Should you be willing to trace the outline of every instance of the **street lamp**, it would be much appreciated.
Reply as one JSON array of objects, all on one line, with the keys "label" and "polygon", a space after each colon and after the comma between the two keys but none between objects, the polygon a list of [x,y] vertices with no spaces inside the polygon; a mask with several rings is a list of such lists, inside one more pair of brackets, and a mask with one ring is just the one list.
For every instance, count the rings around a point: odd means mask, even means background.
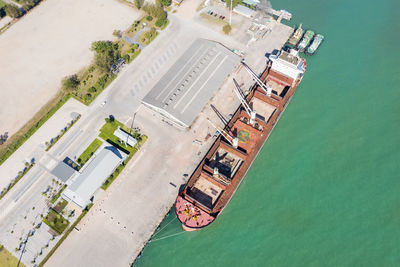
[{"label": "street lamp", "polygon": [[229,25],[231,26],[232,12],[232,0],[231,1],[230,10],[230,14]]}]

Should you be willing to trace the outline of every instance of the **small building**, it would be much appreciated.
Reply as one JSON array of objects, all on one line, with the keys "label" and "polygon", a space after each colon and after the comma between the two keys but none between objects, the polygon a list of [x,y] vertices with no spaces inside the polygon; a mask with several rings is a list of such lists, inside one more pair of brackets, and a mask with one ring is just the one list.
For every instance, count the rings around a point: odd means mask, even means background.
[{"label": "small building", "polygon": [[64,161],[63,162],[59,162],[56,166],[51,172],[54,176],[62,182],[65,183],[77,172],[74,168],[69,165]]},{"label": "small building", "polygon": [[242,5],[238,5],[232,10],[236,13],[239,14],[248,18],[251,18],[255,12],[254,10]]},{"label": "small building", "polygon": [[129,134],[124,131],[118,126],[117,130],[114,131],[113,135],[117,137],[122,141],[132,147],[136,145],[137,144],[137,140]]},{"label": "small building", "polygon": [[93,156],[95,157],[82,172],[77,174],[71,178],[69,184],[62,194],[62,197],[67,200],[74,203],[83,209],[90,203],[93,196],[103,183],[114,171],[119,164],[128,156],[113,146],[106,146]]},{"label": "small building", "polygon": [[164,118],[179,128],[184,129],[190,127],[198,115],[207,103],[224,82],[234,69],[240,63],[240,57],[229,49],[219,43],[204,39],[197,39],[184,53],[150,91],[144,98],[142,102],[145,106],[159,113]]}]

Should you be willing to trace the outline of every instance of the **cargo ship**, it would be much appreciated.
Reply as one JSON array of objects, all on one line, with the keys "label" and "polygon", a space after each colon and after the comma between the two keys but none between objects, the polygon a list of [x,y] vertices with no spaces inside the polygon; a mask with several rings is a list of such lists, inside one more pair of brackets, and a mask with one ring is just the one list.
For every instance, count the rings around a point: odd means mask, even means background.
[{"label": "cargo ship", "polygon": [[199,230],[211,224],[225,208],[237,189],[249,168],[282,114],[304,75],[306,68],[306,60],[298,56],[298,51],[294,50],[288,52],[283,50],[274,55],[270,55],[266,69],[260,77],[253,72],[246,62],[242,61],[244,67],[256,82],[246,97],[234,79],[236,93],[242,103],[223,129],[219,129],[220,134],[191,176],[188,182],[178,196],[175,202],[175,212],[185,231]]},{"label": "cargo ship", "polygon": [[293,47],[295,47],[298,43],[303,35],[304,31],[302,28],[302,24],[301,23],[294,33],[290,39],[289,38],[288,44]]},{"label": "cargo ship", "polygon": [[305,49],[309,44],[313,37],[315,33],[311,30],[307,30],[303,38],[300,43],[299,43],[297,47],[300,52],[303,52]]},{"label": "cargo ship", "polygon": [[324,40],[324,36],[320,34],[317,34],[314,38],[310,46],[307,48],[306,53],[307,55],[311,55],[315,53],[318,48],[323,41]]}]

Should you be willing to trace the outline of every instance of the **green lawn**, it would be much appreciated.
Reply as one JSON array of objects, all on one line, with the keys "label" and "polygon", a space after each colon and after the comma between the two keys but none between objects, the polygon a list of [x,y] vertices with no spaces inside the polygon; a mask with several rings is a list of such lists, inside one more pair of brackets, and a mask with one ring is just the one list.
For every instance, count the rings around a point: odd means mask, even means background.
[{"label": "green lawn", "polygon": [[[18,264],[18,259],[11,254],[8,250],[1,245],[0,246],[0,266],[8,267],[17,266]],[[19,266],[24,267],[26,266],[22,263],[20,263]]]},{"label": "green lawn", "polygon": [[103,142],[98,139],[95,139],[86,149],[79,157],[77,160],[77,162],[80,166],[80,168],[87,162],[97,149],[101,146]]},{"label": "green lawn", "polygon": [[[119,139],[113,134],[116,129],[120,126],[120,128],[128,133],[130,132],[130,129],[117,120],[112,121],[112,123],[107,117],[106,122],[100,130],[100,134],[99,137],[115,146],[120,149],[124,152],[128,154],[129,154],[134,151],[135,148],[121,143]],[[138,135],[135,131],[131,131],[131,135],[135,138],[137,139]]]},{"label": "green lawn", "polygon": [[4,7],[6,4],[6,3],[1,0],[0,1],[0,9]]},{"label": "green lawn", "polygon": [[61,199],[57,204],[54,208],[53,206],[53,210],[57,212],[57,213],[61,213],[64,208],[65,208],[68,203],[65,199]]},{"label": "green lawn", "polygon": [[52,198],[50,202],[53,204],[55,203],[60,196],[63,191],[67,186],[68,185],[63,185],[63,186],[57,194]]},{"label": "green lawn", "polygon": [[46,224],[53,230],[57,233],[60,234],[62,234],[64,230],[68,227],[69,223],[70,222],[53,210],[51,209],[48,214],[43,220],[44,223]]},{"label": "green lawn", "polygon": [[156,28],[153,28],[141,34],[138,38],[138,42],[144,45],[148,45],[157,37],[158,33],[155,29]]}]

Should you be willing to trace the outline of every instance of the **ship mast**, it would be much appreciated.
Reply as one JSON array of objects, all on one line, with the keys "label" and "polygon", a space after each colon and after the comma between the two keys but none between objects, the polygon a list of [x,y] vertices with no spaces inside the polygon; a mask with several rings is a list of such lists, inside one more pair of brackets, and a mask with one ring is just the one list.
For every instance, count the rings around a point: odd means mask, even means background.
[{"label": "ship mast", "polygon": [[243,62],[241,62],[249,74],[255,79],[257,83],[266,94],[268,96],[270,96],[272,92],[272,87],[267,87],[259,78],[250,67],[246,64],[244,60],[241,61]]},{"label": "ship mast", "polygon": [[250,124],[254,126],[255,121],[256,117],[256,112],[253,110],[251,108],[245,99],[240,87],[236,80],[233,77],[233,81],[235,85],[234,91],[241,102],[248,115],[250,116]]},{"label": "ship mast", "polygon": [[207,118],[208,122],[217,130],[221,133],[228,142],[235,148],[239,147],[238,146],[238,139],[237,137],[233,137],[227,133],[224,129],[222,129],[218,126],[213,123],[209,118]]}]

